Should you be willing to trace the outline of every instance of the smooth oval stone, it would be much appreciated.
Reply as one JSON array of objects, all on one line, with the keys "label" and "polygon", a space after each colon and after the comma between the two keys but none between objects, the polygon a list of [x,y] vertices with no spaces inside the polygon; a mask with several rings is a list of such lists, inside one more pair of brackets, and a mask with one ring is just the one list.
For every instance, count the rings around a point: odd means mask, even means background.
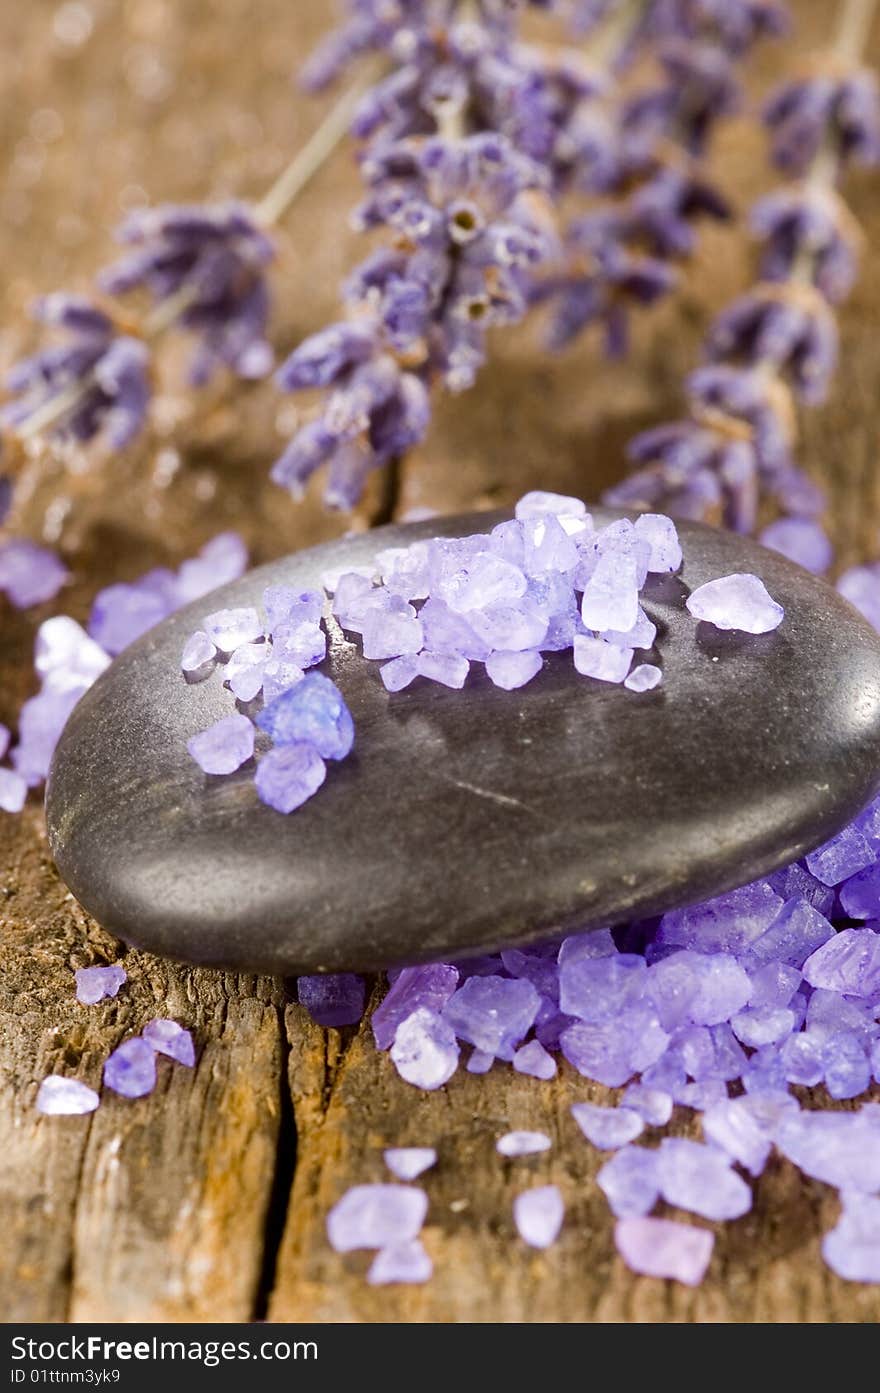
[{"label": "smooth oval stone", "polygon": [[[494,688],[478,665],[461,692],[420,680],[399,694],[386,693],[375,664],[331,622],[326,670],[340,686],[355,718],[357,742],[349,760],[329,766],[325,785],[304,807],[286,817],[259,803],[251,763],[229,778],[205,777],[186,751],[187,738],[236,708],[220,672],[189,686],[179,668],[184,643],[206,614],[221,608],[259,604],[266,585],[318,586],[326,572],[368,563],[381,548],[428,537],[488,530],[502,515],[480,514],[383,529],[321,546],[270,564],[178,613],[125,650],[75,708],[56,753],[47,794],[50,843],[61,874],[82,904],[104,926],[136,946],[198,963],[287,974],[451,958],[653,913],[718,894],[794,859],[835,833],[867,801],[880,781],[880,637],[829,586],[775,553],[734,535],[691,524],[680,526],[685,559],[681,575],[651,582],[644,606],[656,624],[663,686],[641,695],[577,675],[570,652],[549,655],[531,685],[509,692]],[[787,611],[779,630],[756,638],[699,624],[683,608],[688,589],[734,571],[754,571]],[[621,515],[598,510],[600,524]]]}]

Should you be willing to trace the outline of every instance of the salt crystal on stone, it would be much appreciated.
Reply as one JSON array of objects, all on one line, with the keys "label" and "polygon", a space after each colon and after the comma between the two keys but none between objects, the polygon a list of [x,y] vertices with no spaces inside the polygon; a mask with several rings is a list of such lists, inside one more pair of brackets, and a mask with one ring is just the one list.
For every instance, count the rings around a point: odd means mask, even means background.
[{"label": "salt crystal on stone", "polygon": [[532,1040],[518,1049],[513,1056],[513,1068],[519,1073],[535,1077],[545,1081],[554,1078],[557,1072],[556,1062],[544,1047],[538,1040]]},{"label": "salt crystal on stone", "polygon": [[653,964],[648,973],[648,990],[657,1008],[661,1023],[668,1031],[688,1021],[696,1025],[713,1025],[728,1020],[748,1003],[751,992],[751,984],[747,974],[733,956],[727,953],[698,953],[686,948]]},{"label": "salt crystal on stone", "polygon": [[287,624],[299,625],[308,622],[318,625],[322,618],[324,607],[324,597],[316,590],[297,591],[293,587],[283,586],[274,586],[265,588],[263,595],[263,605],[267,619],[266,629],[269,634],[273,634],[280,626]]},{"label": "salt crystal on stone", "polygon": [[714,1244],[714,1234],[710,1231],[672,1221],[648,1217],[628,1217],[619,1219],[615,1227],[615,1244],[624,1261],[633,1271],[648,1276],[672,1279],[691,1286],[699,1285],[708,1267]]},{"label": "salt crystal on stone", "polygon": [[806,856],[806,864],[811,873],[825,885],[836,885],[869,866],[873,865],[876,858],[872,847],[865,837],[853,826],[849,825],[839,834]]},{"label": "salt crystal on stone", "polygon": [[338,1028],[342,1026],[356,1024],[363,1018],[366,985],[362,977],[351,973],[302,975],[298,979],[297,986],[298,1000],[308,1011],[312,1019],[321,1026]]},{"label": "salt crystal on stone", "polygon": [[431,597],[419,612],[419,618],[423,628],[425,646],[430,652],[456,654],[470,660],[485,661],[491,650],[484,640],[479,637],[463,615],[456,614],[441,600]]},{"label": "salt crystal on stone", "polygon": [[599,636],[609,642],[621,647],[633,649],[650,649],[654,644],[657,632],[656,627],[650,620],[644,610],[640,607],[635,625],[627,631],[609,630],[602,631]]},{"label": "salt crystal on stone", "polygon": [[662,680],[662,671],[653,664],[641,664],[634,668],[624,680],[624,686],[629,690],[636,692],[643,692],[656,688]]},{"label": "salt crystal on stone", "polygon": [[576,633],[573,644],[574,664],[577,671],[583,675],[599,680],[611,683],[622,683],[626,677],[632,661],[632,651],[608,642],[604,639]]},{"label": "salt crystal on stone", "polygon": [[138,1098],[151,1092],[156,1082],[156,1065],[154,1048],[144,1039],[136,1037],[126,1041],[110,1054],[104,1064],[103,1077],[105,1085],[121,1095],[131,1098]]},{"label": "salt crystal on stone", "polygon": [[514,1158],[541,1153],[551,1149],[551,1140],[547,1135],[541,1132],[522,1130],[515,1130],[501,1136],[496,1143],[496,1149],[499,1154],[509,1158]]},{"label": "salt crystal on stone", "polygon": [[703,1113],[702,1125],[705,1138],[725,1152],[728,1157],[744,1166],[755,1176],[759,1175],[763,1170],[771,1149],[771,1141],[756,1119],[747,1098],[723,1100]]},{"label": "salt crystal on stone", "polygon": [[531,1246],[540,1249],[548,1248],[557,1239],[564,1217],[564,1203],[559,1188],[553,1184],[531,1189],[520,1194],[514,1199],[513,1212],[516,1229],[522,1239]]},{"label": "salt crystal on stone", "polygon": [[394,608],[376,609],[367,614],[363,626],[363,655],[369,659],[387,659],[405,654],[417,654],[423,646],[423,628],[412,606],[398,597],[394,597]]},{"label": "salt crystal on stone", "polygon": [[723,952],[739,953],[767,929],[783,906],[783,900],[766,881],[758,881],[708,901],[663,915],[655,940],[659,944],[674,944],[697,949],[703,953]]},{"label": "salt crystal on stone", "polygon": [[810,954],[834,936],[833,925],[805,899],[795,898],[785,904],[765,932],[752,942],[749,947],[750,956],[762,962],[780,961],[801,969]]},{"label": "salt crystal on stone", "polygon": [[188,674],[197,672],[213,660],[217,652],[215,645],[203,630],[197,630],[190,637],[185,644],[181,658],[181,668],[183,672]]},{"label": "salt crystal on stone", "polygon": [[453,689],[462,689],[471,665],[468,660],[460,655],[437,653],[423,651],[417,655],[417,669],[420,676]]},{"label": "salt crystal on stone", "polygon": [[648,564],[648,570],[653,573],[676,572],[682,564],[682,552],[675,525],[671,518],[660,514],[642,514],[635,520],[634,529],[637,535],[650,546],[650,558]]},{"label": "salt crystal on stone", "polygon": [[752,1193],[745,1181],[731,1169],[728,1158],[719,1151],[703,1144],[679,1138],[664,1138],[660,1146],[658,1158],[658,1182],[661,1195],[670,1204],[698,1214],[708,1219],[724,1220],[738,1218],[752,1207]]},{"label": "salt crystal on stone", "polygon": [[527,493],[520,498],[515,506],[515,517],[519,520],[548,514],[558,516],[587,517],[585,502],[579,499],[550,492],[536,490]]},{"label": "salt crystal on stone", "polygon": [[496,603],[479,610],[468,612],[468,621],[479,639],[489,649],[508,651],[522,651],[540,648],[548,632],[548,620],[526,596],[521,600],[509,603]]},{"label": "salt crystal on stone", "polygon": [[328,677],[318,673],[308,673],[294,687],[278,696],[260,711],[256,718],[257,725],[269,734],[277,745],[306,742],[324,759],[342,760],[350,753],[354,740],[354,726],[351,715],[339,689]]},{"label": "salt crystal on stone", "polygon": [[667,1091],[646,1086],[642,1084],[629,1084],[622,1097],[621,1105],[638,1113],[649,1126],[665,1126],[671,1118],[673,1107],[673,1098]]},{"label": "salt crystal on stone", "polygon": [[813,986],[852,996],[871,997],[880,994],[880,935],[866,927],[842,929],[814,952],[803,965],[804,978]]},{"label": "salt crystal on stone", "polygon": [[96,966],[77,970],[75,974],[76,986],[76,999],[83,1004],[94,1004],[106,997],[115,997],[123,983],[127,980],[127,974],[121,966],[115,964],[107,966]]},{"label": "salt crystal on stone", "polygon": [[578,561],[578,552],[576,546],[554,515],[524,519],[520,525],[523,544],[523,568],[527,576],[535,577],[547,572],[567,573],[573,571]]},{"label": "salt crystal on stone", "polygon": [[517,689],[527,684],[542,669],[542,660],[540,652],[525,650],[520,652],[506,652],[496,651],[490,654],[486,661],[486,673],[495,686],[507,690]]},{"label": "salt crystal on stone", "polygon": [[350,1188],[333,1207],[327,1217],[327,1231],[330,1244],[338,1252],[346,1252],[361,1248],[383,1249],[407,1243],[417,1238],[429,1206],[427,1196],[421,1188],[391,1184],[363,1184]]},{"label": "salt crystal on stone", "polygon": [[414,1238],[408,1242],[388,1246],[379,1250],[367,1273],[367,1282],[372,1285],[403,1284],[420,1284],[429,1280],[433,1271],[433,1264],[420,1240]]},{"label": "salt crystal on stone", "polygon": [[440,1017],[424,1007],[420,1007],[397,1026],[390,1054],[399,1075],[408,1082],[429,1091],[439,1088],[451,1078],[458,1066],[459,1048],[453,1028]]},{"label": "salt crystal on stone", "polygon": [[411,684],[420,671],[417,656],[413,654],[397,657],[384,664],[380,669],[380,675],[386,690],[393,693],[402,690]]},{"label": "salt crystal on stone", "polygon": [[615,1153],[602,1167],[597,1175],[597,1183],[606,1196],[613,1214],[619,1218],[648,1215],[659,1197],[657,1174],[657,1152],[643,1147],[627,1146]]},{"label": "salt crystal on stone", "polygon": [[377,1049],[386,1050],[392,1045],[398,1025],[422,1007],[438,1015],[455,990],[459,980],[459,972],[454,966],[446,964],[432,964],[424,966],[404,968],[399,973],[382,1002],[372,1013],[371,1024]]},{"label": "salt crystal on stone", "polygon": [[282,744],[269,751],[258,764],[254,780],[257,793],[261,801],[281,813],[288,814],[301,806],[313,796],[325,781],[326,766],[321,756],[309,742]]},{"label": "salt crystal on stone", "polygon": [[576,1103],[571,1106],[572,1115],[586,1138],[600,1150],[617,1149],[634,1140],[643,1131],[644,1123],[642,1118],[637,1112],[624,1107],[605,1107],[588,1103]]},{"label": "salt crystal on stone", "polygon": [[787,901],[801,899],[821,914],[827,917],[833,911],[835,900],[835,892],[833,888],[824,885],[816,878],[800,863],[795,863],[769,875],[767,880],[771,887]]},{"label": "salt crystal on stone", "polygon": [[399,1180],[411,1181],[435,1165],[437,1160],[437,1153],[434,1148],[418,1147],[387,1148],[383,1154],[386,1165]]},{"label": "salt crystal on stone", "polygon": [[262,688],[265,662],[271,651],[267,645],[261,643],[243,644],[232,654],[224,671],[224,679],[239,700],[245,702],[253,700]]},{"label": "salt crystal on stone", "polygon": [[303,669],[296,664],[269,656],[262,666],[262,690],[264,701],[268,703],[297,684],[304,676]]},{"label": "salt crystal on stone", "polygon": [[244,644],[252,643],[263,635],[263,625],[256,608],[247,607],[234,609],[221,610],[208,615],[203,621],[203,628],[208,637],[221,652],[229,654]]},{"label": "salt crystal on stone", "polygon": [[723,630],[736,630],[754,634],[760,634],[776,630],[784,616],[783,607],[774,601],[759,578],[751,574],[736,573],[712,580],[696,588],[687,598],[686,607],[696,619],[708,622]]},{"label": "salt crystal on stone", "polygon": [[236,713],[219,720],[207,729],[191,737],[186,744],[192,758],[207,775],[227,775],[232,773],[254,755],[254,728],[252,722],[241,713]]},{"label": "salt crystal on stone", "polygon": [[0,810],[10,813],[17,813],[21,812],[26,802],[28,787],[27,781],[18,773],[10,769],[0,768]]},{"label": "salt crystal on stone", "polygon": [[156,1018],[147,1023],[142,1032],[142,1036],[154,1050],[188,1067],[195,1066],[195,1049],[191,1033],[175,1021],[165,1018]]},{"label": "salt crystal on stone", "polygon": [[843,910],[848,917],[861,920],[872,918],[880,914],[880,861],[874,865],[864,869],[848,879],[839,889],[840,901]]},{"label": "salt crystal on stone", "polygon": [[635,563],[632,558],[613,550],[600,556],[596,566],[585,587],[581,603],[581,614],[585,627],[594,630],[630,630],[636,623],[639,611],[639,588]]},{"label": "salt crystal on stone", "polygon": [[822,1253],[827,1264],[837,1275],[847,1280],[874,1283],[880,1282],[880,1197],[871,1197],[854,1193],[844,1193],[842,1197],[842,1213],[835,1227],[822,1240]]},{"label": "salt crystal on stone", "polygon": [[69,573],[57,556],[49,550],[25,539],[12,539],[0,543],[0,588],[14,607],[21,609],[37,605],[54,598],[69,577]]},{"label": "salt crystal on stone", "polygon": [[108,667],[111,660],[109,654],[92,639],[79,624],[68,616],[58,615],[43,622],[37,632],[34,651],[34,666],[41,678],[56,690],[89,685]]},{"label": "salt crystal on stone", "polygon": [[310,620],[286,623],[278,627],[273,636],[272,651],[276,658],[306,669],[322,661],[326,655],[326,636],[321,625]]},{"label": "salt crystal on stone", "polygon": [[859,1112],[811,1112],[789,1111],[781,1118],[776,1135],[776,1143],[780,1151],[805,1173],[838,1189],[874,1193],[880,1191],[880,1110],[877,1106],[863,1105]]},{"label": "salt crystal on stone", "polygon": [[49,1075],[42,1080],[37,1094],[36,1107],[39,1112],[48,1115],[80,1115],[92,1112],[99,1106],[100,1099],[97,1093],[79,1080],[59,1075]]},{"label": "salt crystal on stone", "polygon": [[540,1005],[540,996],[532,984],[522,979],[510,980],[492,974],[482,977],[471,977],[456,991],[443,1008],[443,1016],[458,1037],[497,1057],[510,1059],[516,1046],[524,1037],[534,1022]]}]

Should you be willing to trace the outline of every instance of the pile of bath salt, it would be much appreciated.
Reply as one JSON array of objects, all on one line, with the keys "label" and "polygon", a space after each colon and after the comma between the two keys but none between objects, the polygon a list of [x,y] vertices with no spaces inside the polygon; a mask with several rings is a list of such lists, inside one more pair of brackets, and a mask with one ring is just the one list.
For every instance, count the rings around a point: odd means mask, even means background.
[{"label": "pile of bath salt", "polygon": [[[34,663],[41,690],[24,704],[19,715],[17,743],[5,726],[0,725],[0,761],[9,751],[9,766],[0,765],[0,811],[21,812],[29,789],[39,787],[46,779],[51,758],[66,721],[77,702],[118,653],[178,608],[239,577],[247,567],[248,553],[239,535],[225,532],[212,539],[195,557],[184,562],[177,571],[156,567],[135,581],[111,585],[97,594],[85,629],[71,617],[62,614],[44,621],[36,632]],[[31,579],[27,593],[33,599],[37,580]],[[44,578],[47,562],[41,562],[40,577]],[[18,599],[23,598],[22,584],[19,580]],[[49,568],[53,583],[58,574]],[[46,599],[50,590],[40,593]]]},{"label": "pile of bath salt", "polygon": [[[714,1240],[711,1230],[667,1219],[653,1211],[664,1203],[708,1221],[734,1221],[752,1207],[752,1184],[775,1150],[810,1176],[837,1189],[842,1203],[841,1219],[823,1240],[824,1259],[840,1277],[880,1282],[880,1103],[868,1099],[880,1076],[880,797],[837,836],[795,864],[718,898],[647,921],[571,935],[561,942],[511,949],[475,960],[410,967],[389,972],[389,991],[370,1019],[375,1042],[409,1084],[429,1091],[449,1084],[460,1067],[478,1073],[505,1066],[544,1082],[563,1068],[620,1092],[614,1106],[574,1103],[571,1121],[590,1145],[609,1155],[597,1179],[617,1220],[615,1241],[625,1261],[637,1271],[696,1284],[707,1268]],[[353,1023],[363,1012],[363,989],[359,977],[300,978],[300,999],[318,1022]],[[522,1236],[557,1231],[562,1221],[559,1196],[528,1191],[518,1199],[514,1220]],[[701,1114],[702,1142],[664,1134],[681,1107]],[[550,1138],[514,1132],[499,1149],[510,1158],[550,1147]],[[862,1100],[854,1110],[830,1110],[829,1101]]]}]

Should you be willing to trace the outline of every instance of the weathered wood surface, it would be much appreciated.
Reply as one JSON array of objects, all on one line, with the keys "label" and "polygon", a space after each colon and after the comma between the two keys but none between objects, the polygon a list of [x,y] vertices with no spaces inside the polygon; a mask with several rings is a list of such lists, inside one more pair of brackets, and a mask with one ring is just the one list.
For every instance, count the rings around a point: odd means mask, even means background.
[{"label": "weathered wood surface", "polygon": [[[707,1282],[697,1292],[628,1275],[613,1252],[609,1215],[593,1179],[598,1162],[568,1117],[572,1100],[605,1096],[567,1070],[551,1084],[523,1079],[501,1066],[482,1079],[461,1073],[440,1093],[424,1096],[402,1083],[364,1031],[319,1031],[286,998],[282,982],[186,969],[129,951],[123,957],[130,981],[116,1002],[85,1009],[73,1001],[72,968],[120,956],[122,950],[71,901],[49,862],[39,808],[0,822],[0,1310],[6,1319],[175,1319],[514,1320],[878,1320],[880,1293],[836,1280],[819,1259],[819,1235],[835,1221],[834,1196],[776,1161],[758,1184],[755,1212],[721,1231]],[[76,47],[58,39],[55,4],[0,8],[0,161],[1,367],[28,345],[23,308],[34,295],[63,285],[81,289],[110,248],[108,227],[132,202],[260,191],[316,118],[287,77],[326,19],[319,6],[291,7],[286,0],[133,4],[102,0],[89,39]],[[507,502],[534,484],[594,495],[619,472],[626,437],[678,407],[681,373],[694,362],[709,309],[748,281],[747,249],[733,229],[707,231],[694,278],[677,302],[642,320],[629,367],[604,365],[592,341],[557,363],[541,357],[531,330],[505,336],[477,391],[441,406],[429,445],[406,468],[397,512],[416,505],[454,510]],[[323,515],[315,498],[297,507],[266,482],[266,468],[293,413],[265,386],[190,397],[178,387],[178,358],[168,358],[156,427],[148,443],[123,458],[70,469],[45,451],[26,463],[17,526],[58,539],[76,574],[63,607],[82,618],[96,587],[158,564],[175,564],[222,526],[242,529],[260,561],[343,530],[348,521]],[[880,363],[876,350],[880,200],[868,176],[849,185],[870,249],[858,291],[842,313],[842,369],[829,404],[806,419],[802,457],[832,488],[834,529],[844,559],[878,554],[880,476],[876,468]],[[426,1240],[437,1266],[426,1288],[373,1290],[364,1284],[364,1255],[339,1258],[325,1245],[325,1211],[350,1183],[381,1178],[383,1144],[440,1143],[442,1163],[426,1180],[431,1202]],[[334,314],[334,285],[357,251],[343,219],[356,187],[348,159],[340,153],[289,220],[280,269],[276,340],[283,349]],[[163,1063],[156,1095],[136,1103],[110,1097],[91,1119],[39,1119],[32,1108],[38,1079],[57,1066],[97,1083],[105,1053],[155,1013],[170,1013],[194,1026],[201,1050],[195,1074]],[[518,1188],[552,1179],[561,1185],[570,1209],[561,1242],[541,1256],[516,1243],[509,1212]],[[21,616],[0,608],[0,720],[10,721],[32,685],[28,654],[39,612]],[[732,123],[719,146],[718,167],[741,208],[769,181],[754,130]],[[764,81],[786,71],[823,38],[829,7],[818,0],[795,0],[799,37],[763,60]],[[555,1138],[549,1155],[510,1163],[494,1155],[494,1137],[511,1126],[540,1126]],[[355,522],[363,526],[377,505],[374,495]]]}]

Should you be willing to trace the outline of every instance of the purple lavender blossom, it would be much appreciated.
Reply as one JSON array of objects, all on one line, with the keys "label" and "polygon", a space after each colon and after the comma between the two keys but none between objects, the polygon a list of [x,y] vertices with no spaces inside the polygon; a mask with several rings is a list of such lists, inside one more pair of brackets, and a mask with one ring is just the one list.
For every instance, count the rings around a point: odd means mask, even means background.
[{"label": "purple lavender blossom", "polygon": [[[61,330],[65,337],[60,344],[46,348],[14,365],[7,377],[7,389],[18,399],[0,410],[0,423],[18,429],[58,402],[58,416],[51,425],[53,433],[84,443],[103,433],[112,448],[125,448],[142,430],[151,395],[149,350],[142,341],[125,333],[103,309],[89,299],[58,292],[37,302],[32,313],[39,323]],[[64,409],[60,406],[70,394],[70,404]]]},{"label": "purple lavender blossom", "polygon": [[838,336],[835,320],[824,298],[815,288],[789,284],[761,284],[737,299],[717,316],[707,337],[707,354],[714,361],[733,359],[747,364],[773,368],[779,375],[788,374],[803,402],[814,405],[823,401],[837,361]]},{"label": "purple lavender blossom", "polygon": [[215,205],[166,205],[133,212],[118,230],[118,239],[134,249],[102,273],[99,283],[106,292],[119,296],[143,287],[151,294],[155,307],[172,307],[177,296],[184,299],[173,321],[196,335],[198,346],[189,371],[193,385],[203,385],[221,365],[246,378],[265,376],[272,364],[273,353],[266,339],[269,299],[264,270],[275,254],[273,244],[244,205],[232,203]]},{"label": "purple lavender blossom", "polygon": [[763,280],[784,282],[790,278],[803,260],[809,259],[813,266],[813,282],[827,301],[835,303],[845,298],[852,288],[857,272],[858,253],[862,239],[860,230],[843,202],[834,191],[796,185],[773,193],[760,200],[753,208],[751,220],[753,230],[763,243],[760,267]]},{"label": "purple lavender blossom", "polygon": [[842,167],[849,164],[874,165],[880,157],[880,97],[876,75],[868,69],[859,69],[840,76],[831,70],[821,71],[785,84],[775,92],[765,107],[764,118],[771,133],[773,158],[780,168],[794,174],[803,174],[816,158],[830,135]]}]

